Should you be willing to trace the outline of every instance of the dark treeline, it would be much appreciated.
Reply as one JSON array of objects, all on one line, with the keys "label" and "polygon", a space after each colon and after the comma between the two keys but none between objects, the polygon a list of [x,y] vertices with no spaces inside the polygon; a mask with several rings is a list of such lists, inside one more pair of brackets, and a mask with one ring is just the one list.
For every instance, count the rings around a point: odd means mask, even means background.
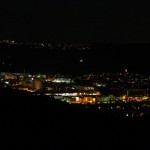
[{"label": "dark treeline", "polygon": [[[127,68],[128,68],[130,72],[149,73],[149,66],[150,64],[148,52],[150,45],[148,44],[95,44],[91,45],[89,49],[85,50],[80,50],[75,47],[64,50],[63,48],[55,47],[51,49],[47,47],[43,48],[44,47],[35,48],[37,47],[31,47],[23,45],[18,45],[0,44],[0,49],[1,53],[0,60],[0,66],[2,71],[23,72],[25,67],[27,72],[59,73],[69,73],[76,74],[94,72],[92,73],[99,72],[120,72]],[[79,60],[83,60],[82,64]],[[9,59],[8,56],[12,56]],[[2,63],[5,62],[5,65]],[[11,62],[11,66],[9,65]]]},{"label": "dark treeline", "polygon": [[8,147],[14,147],[20,149],[24,148],[39,149],[54,149],[58,150],[63,149],[88,149],[86,148],[95,149],[98,147],[100,149],[124,149],[141,147],[143,149],[149,147],[149,127],[150,123],[149,121],[149,117],[141,118],[130,118],[124,117],[120,115],[120,111],[116,112],[112,111],[99,111],[94,109],[89,105],[71,105],[67,103],[47,97],[43,96],[34,96],[28,93],[18,91],[14,91],[9,89],[0,89],[0,101],[1,123],[1,136],[6,143]]}]

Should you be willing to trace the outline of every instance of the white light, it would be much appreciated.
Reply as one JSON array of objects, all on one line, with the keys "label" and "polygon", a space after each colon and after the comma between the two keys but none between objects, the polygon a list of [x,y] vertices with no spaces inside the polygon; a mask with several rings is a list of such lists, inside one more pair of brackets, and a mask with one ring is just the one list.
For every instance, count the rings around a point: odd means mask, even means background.
[{"label": "white light", "polygon": [[79,97],[76,97],[76,101],[79,101]]},{"label": "white light", "polygon": [[9,82],[7,81],[4,83],[9,84]]}]

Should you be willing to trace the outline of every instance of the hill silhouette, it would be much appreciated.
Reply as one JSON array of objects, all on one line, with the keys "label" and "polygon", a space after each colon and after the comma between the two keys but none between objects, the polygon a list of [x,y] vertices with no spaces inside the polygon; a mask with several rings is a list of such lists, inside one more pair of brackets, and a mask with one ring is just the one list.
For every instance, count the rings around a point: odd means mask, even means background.
[{"label": "hill silhouette", "polygon": [[117,116],[112,113],[109,113],[105,111],[101,112],[92,109],[91,105],[69,105],[68,103],[62,102],[53,98],[42,96],[34,96],[28,93],[6,89],[1,89],[0,92],[1,99],[0,102],[0,111],[2,115],[1,122],[1,136],[6,143],[7,143],[7,147],[13,147],[16,149],[24,148],[39,149],[57,149],[55,150],[64,149],[88,149],[86,148],[95,149],[98,147],[100,149],[122,149],[135,148],[139,147],[143,149],[149,147],[149,127],[150,123],[149,121],[149,117],[145,118],[130,118],[122,117],[118,114]]},{"label": "hill silhouette", "polygon": [[[1,71],[19,72],[23,72],[24,68],[25,68],[27,72],[34,73],[40,72],[49,73],[71,73],[75,74],[97,72],[121,72],[125,69],[128,68],[130,72],[134,72],[143,73],[141,72],[149,73],[149,68],[150,62],[148,56],[148,50],[150,46],[149,44],[92,44],[88,50],[80,50],[77,48],[72,48],[64,50],[61,48],[58,49],[56,48],[51,49],[42,47],[37,49],[36,47],[30,48],[23,45],[13,45],[1,44],[0,46],[1,54],[0,59],[0,63]],[[79,60],[83,60],[82,64]]]}]

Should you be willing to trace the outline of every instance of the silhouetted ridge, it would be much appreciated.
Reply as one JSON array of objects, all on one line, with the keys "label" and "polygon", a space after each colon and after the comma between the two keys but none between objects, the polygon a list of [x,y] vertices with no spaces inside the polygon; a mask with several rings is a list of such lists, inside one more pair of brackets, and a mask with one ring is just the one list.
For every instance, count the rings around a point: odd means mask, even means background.
[{"label": "silhouetted ridge", "polygon": [[30,145],[30,149],[39,149],[45,147],[44,149],[86,149],[84,148],[96,149],[97,146],[101,149],[111,149],[112,147],[116,149],[123,148],[127,149],[129,147],[133,148],[141,146],[145,149],[147,141],[147,137],[149,134],[149,118],[133,118],[119,117],[121,112],[106,111],[108,110],[99,111],[95,109],[93,105],[71,105],[67,103],[45,96],[40,96],[32,95],[28,93],[6,89],[0,89],[0,112],[2,115],[1,124],[1,135],[3,139],[8,140],[13,140],[18,142],[20,146],[28,147]]}]

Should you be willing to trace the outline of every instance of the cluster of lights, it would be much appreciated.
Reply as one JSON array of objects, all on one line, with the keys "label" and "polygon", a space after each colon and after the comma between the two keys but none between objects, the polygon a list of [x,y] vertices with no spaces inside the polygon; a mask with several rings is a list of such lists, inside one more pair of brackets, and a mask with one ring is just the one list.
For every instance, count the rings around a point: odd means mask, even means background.
[{"label": "cluster of lights", "polygon": [[60,79],[55,79],[51,82],[58,83],[70,83],[74,82],[70,79],[58,78]]}]

